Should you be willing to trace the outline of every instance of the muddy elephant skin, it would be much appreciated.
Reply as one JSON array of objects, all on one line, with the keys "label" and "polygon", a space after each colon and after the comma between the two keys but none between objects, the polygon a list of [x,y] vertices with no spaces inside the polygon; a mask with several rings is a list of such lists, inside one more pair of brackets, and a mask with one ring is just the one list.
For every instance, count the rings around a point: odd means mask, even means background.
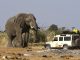
[{"label": "muddy elephant skin", "polygon": [[37,31],[38,27],[36,21],[36,19],[33,14],[31,14],[21,13],[17,15],[10,18],[7,22],[5,26],[5,30],[9,38],[8,41],[8,46],[11,47],[26,47],[28,44],[29,30],[32,29],[36,31]]}]

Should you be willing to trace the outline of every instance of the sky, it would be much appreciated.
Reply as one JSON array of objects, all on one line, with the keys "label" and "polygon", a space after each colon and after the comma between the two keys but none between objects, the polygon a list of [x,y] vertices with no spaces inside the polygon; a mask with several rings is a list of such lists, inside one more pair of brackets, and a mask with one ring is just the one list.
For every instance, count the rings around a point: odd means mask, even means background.
[{"label": "sky", "polygon": [[0,0],[0,30],[5,30],[5,25],[7,20],[11,17],[19,13],[30,13],[34,14],[37,20],[36,20],[39,26],[44,27],[48,27],[53,24],[59,25],[57,26],[60,27],[66,27],[68,28],[75,27],[79,29],[80,29],[80,0]]}]

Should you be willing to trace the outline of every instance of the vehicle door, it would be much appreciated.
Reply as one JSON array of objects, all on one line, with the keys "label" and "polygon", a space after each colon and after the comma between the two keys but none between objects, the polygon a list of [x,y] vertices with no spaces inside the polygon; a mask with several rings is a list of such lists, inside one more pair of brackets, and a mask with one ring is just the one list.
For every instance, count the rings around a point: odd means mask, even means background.
[{"label": "vehicle door", "polygon": [[53,46],[51,47],[58,47],[58,37],[55,37],[51,45]]},{"label": "vehicle door", "polygon": [[71,46],[72,41],[71,36],[68,36],[64,37],[64,44],[69,45],[67,46]]},{"label": "vehicle door", "polygon": [[63,47],[63,42],[64,44],[63,40],[63,37],[59,37],[58,46],[59,47]]}]

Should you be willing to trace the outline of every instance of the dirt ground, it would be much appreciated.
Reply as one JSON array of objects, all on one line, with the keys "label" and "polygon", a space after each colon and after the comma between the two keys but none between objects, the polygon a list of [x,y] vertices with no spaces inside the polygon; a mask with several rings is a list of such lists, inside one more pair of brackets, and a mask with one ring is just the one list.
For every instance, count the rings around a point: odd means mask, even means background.
[{"label": "dirt ground", "polygon": [[66,50],[60,49],[62,50],[58,49],[50,49],[52,50],[48,49],[44,49],[43,47],[30,47],[28,48],[0,48],[0,60],[80,60],[80,51],[78,50]]}]

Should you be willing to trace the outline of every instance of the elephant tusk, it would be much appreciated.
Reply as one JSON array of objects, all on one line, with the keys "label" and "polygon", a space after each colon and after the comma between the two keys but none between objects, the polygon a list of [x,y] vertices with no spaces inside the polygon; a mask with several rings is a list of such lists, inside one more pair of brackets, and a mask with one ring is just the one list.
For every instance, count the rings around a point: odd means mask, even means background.
[{"label": "elephant tusk", "polygon": [[31,30],[32,29],[35,27],[31,26]]}]

